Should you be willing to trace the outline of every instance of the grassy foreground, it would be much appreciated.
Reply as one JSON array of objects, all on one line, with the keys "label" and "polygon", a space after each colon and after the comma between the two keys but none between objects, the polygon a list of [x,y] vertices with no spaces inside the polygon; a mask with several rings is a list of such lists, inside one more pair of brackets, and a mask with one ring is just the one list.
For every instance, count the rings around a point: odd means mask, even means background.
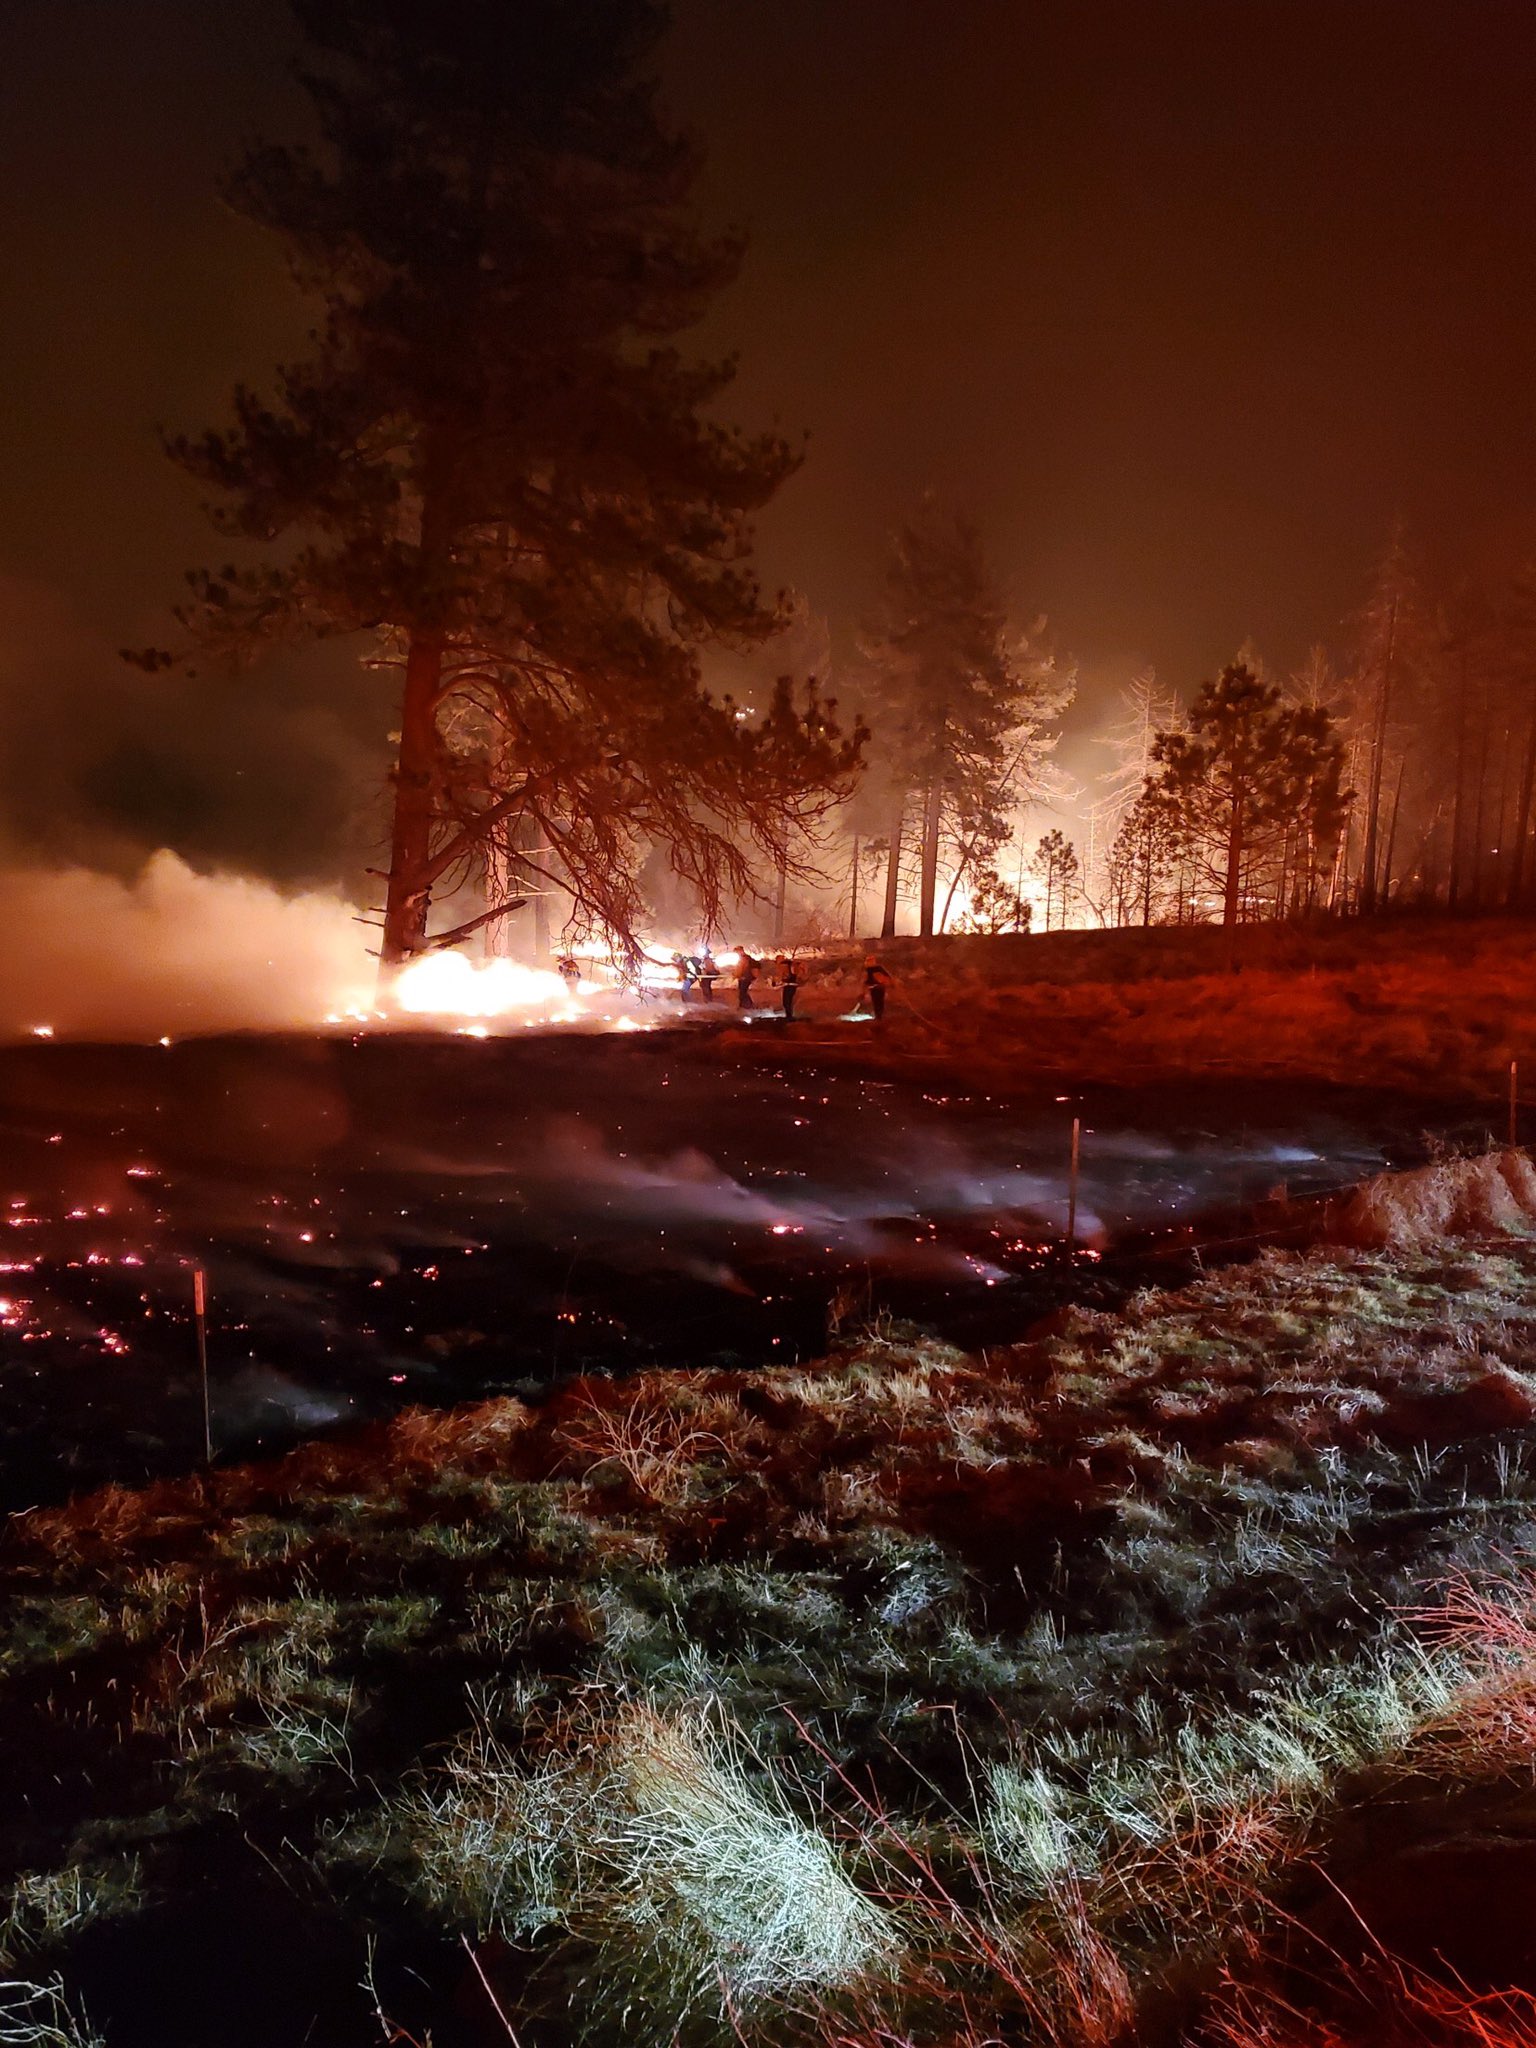
[{"label": "grassy foreground", "polygon": [[982,2043],[1536,2041],[1536,1950],[1526,1926],[1536,1875],[1536,1251],[1536,1174],[1515,1154],[1371,1195],[1350,1223],[1360,1247],[1271,1256],[1109,1315],[1064,1310],[1017,1345],[968,1358],[894,1327],[862,1331],[816,1368],[571,1383],[538,1411],[509,1400],[387,1424],[257,1465],[14,1518],[0,1543],[0,2041],[172,2048],[321,2043],[839,2043],[845,2048],[982,2048]]}]

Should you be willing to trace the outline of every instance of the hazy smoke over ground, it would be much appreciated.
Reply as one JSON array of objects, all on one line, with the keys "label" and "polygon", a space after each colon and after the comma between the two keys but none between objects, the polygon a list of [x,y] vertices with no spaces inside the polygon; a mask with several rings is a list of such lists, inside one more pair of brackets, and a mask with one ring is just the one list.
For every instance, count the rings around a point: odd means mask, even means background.
[{"label": "hazy smoke over ground", "polygon": [[80,867],[60,871],[0,870],[0,928],[10,936],[0,988],[0,1032],[12,1037],[49,1025],[60,1034],[147,1038],[220,1028],[312,1025],[328,1011],[372,1000],[373,966],[353,907],[334,893],[284,894],[269,884],[235,875],[199,875],[175,854],[162,849],[129,881]]}]

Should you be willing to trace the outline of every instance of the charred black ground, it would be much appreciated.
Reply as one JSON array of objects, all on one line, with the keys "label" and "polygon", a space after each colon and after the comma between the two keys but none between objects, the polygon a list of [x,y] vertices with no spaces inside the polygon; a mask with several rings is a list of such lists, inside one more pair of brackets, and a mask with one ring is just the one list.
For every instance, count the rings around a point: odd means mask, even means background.
[{"label": "charred black ground", "polygon": [[[444,1403],[504,1390],[535,1398],[569,1374],[666,1365],[752,1365],[819,1356],[838,1325],[893,1313],[970,1348],[1016,1338],[1035,1316],[1067,1299],[1107,1304],[1147,1281],[1173,1285],[1191,1269],[1191,1238],[1242,1235],[1279,1192],[1304,1196],[1487,1130],[1487,1110],[1391,1093],[1279,1082],[1065,1090],[1048,1079],[1005,1094],[803,1065],[698,1058],[691,1043],[664,1029],[640,1035],[234,1037],[149,1046],[41,1044],[1,1052],[0,1499],[13,1508],[64,1496],[84,1483],[180,1470],[199,1456],[202,1425],[191,1314],[192,1267],[209,1273],[214,1436],[222,1452],[244,1452],[413,1402]],[[1084,1123],[1077,1258],[1064,1257],[1072,1117]]]}]

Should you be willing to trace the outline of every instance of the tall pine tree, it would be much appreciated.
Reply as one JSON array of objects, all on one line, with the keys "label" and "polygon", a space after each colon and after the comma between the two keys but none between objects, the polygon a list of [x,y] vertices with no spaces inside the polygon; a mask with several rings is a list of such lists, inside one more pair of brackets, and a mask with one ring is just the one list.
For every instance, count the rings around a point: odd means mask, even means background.
[{"label": "tall pine tree", "polygon": [[[1347,799],[1340,789],[1343,753],[1326,709],[1284,704],[1280,689],[1260,681],[1245,667],[1235,663],[1202,687],[1189,710],[1186,730],[1158,735],[1153,751],[1157,769],[1149,785],[1177,841],[1187,848],[1198,875],[1220,894],[1223,925],[1236,925],[1264,864],[1278,859],[1298,824],[1305,824],[1318,841],[1332,843],[1341,828]],[[1277,891],[1277,913],[1285,913]]]},{"label": "tall pine tree", "polygon": [[[387,968],[513,908],[523,886],[568,890],[586,922],[629,937],[642,913],[640,862],[659,843],[708,918],[725,890],[748,890],[760,856],[775,856],[791,826],[840,795],[857,755],[814,692],[778,691],[765,717],[746,718],[702,689],[698,650],[709,641],[752,645],[780,624],[750,572],[750,520],[797,464],[779,435],[744,436],[706,415],[732,379],[731,363],[692,364],[672,344],[738,271],[740,241],[700,237],[688,218],[699,159],[660,119],[651,68],[668,16],[654,0],[293,0],[311,55],[301,75],[319,119],[317,147],[259,146],[229,181],[234,207],[282,239],[296,280],[321,306],[310,358],[280,371],[273,396],[238,390],[230,428],[170,444],[173,456],[213,492],[219,529],[265,550],[261,564],[193,575],[193,601],[178,614],[194,645],[242,656],[279,637],[372,633],[401,681],[400,729],[381,958]],[[509,897],[455,931],[431,931],[432,899],[476,871],[504,875]]]},{"label": "tall pine tree", "polygon": [[1004,602],[975,527],[967,519],[943,520],[929,509],[898,532],[887,575],[884,604],[863,649],[870,668],[867,704],[876,740],[876,765],[890,792],[891,815],[884,933],[893,932],[903,850],[914,827],[918,839],[919,931],[929,937],[935,929],[938,870],[946,840],[954,853],[954,876],[1001,845],[1007,834],[1006,811],[1038,792],[1040,771],[1052,743],[1043,728],[1070,700],[1072,685],[1050,659],[1010,632]]},{"label": "tall pine tree", "polygon": [[1400,792],[1404,768],[1404,720],[1422,666],[1424,629],[1421,605],[1401,522],[1395,526],[1377,570],[1371,596],[1359,616],[1359,656],[1354,688],[1356,707],[1353,721],[1364,744],[1365,775],[1361,827],[1363,836],[1357,892],[1358,908],[1366,916],[1383,907],[1390,890],[1390,860],[1385,847],[1393,837],[1394,785]]}]

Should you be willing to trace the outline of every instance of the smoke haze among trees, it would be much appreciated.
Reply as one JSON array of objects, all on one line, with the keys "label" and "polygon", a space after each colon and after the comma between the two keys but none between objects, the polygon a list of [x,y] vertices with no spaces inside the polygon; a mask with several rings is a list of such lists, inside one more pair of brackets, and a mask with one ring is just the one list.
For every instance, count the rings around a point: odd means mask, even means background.
[{"label": "smoke haze among trees", "polygon": [[[1101,784],[1121,687],[1150,666],[1186,708],[1251,635],[1268,683],[1325,707],[1345,747],[1342,786],[1354,793],[1336,876],[1339,900],[1498,902],[1530,889],[1530,747],[1519,651],[1518,565],[1536,548],[1536,417],[1528,374],[1536,147],[1526,116],[1536,65],[1523,8],[1398,5],[1387,37],[1373,8],[1110,4],[1090,29],[1080,8],[889,6],[873,35],[865,11],[795,1],[727,10],[684,1],[665,58],[666,101],[705,146],[704,214],[749,230],[746,265],[698,334],[699,349],[741,348],[733,412],[811,434],[805,463],[761,519],[761,569],[824,624],[839,691],[879,597],[892,537],[925,494],[974,520],[1018,625],[1045,611],[1053,644],[1081,676],[1054,758],[1082,787],[1027,820],[1000,860],[1000,887],[1047,832],[1062,829],[1097,904],[1130,785]],[[240,375],[258,381],[302,344],[304,325],[271,251],[216,203],[216,180],[252,133],[292,134],[305,117],[283,74],[294,40],[278,8],[171,0],[61,1],[8,17],[1,91],[13,185],[36,196],[11,224],[18,293],[5,338],[12,443],[0,488],[0,557],[10,614],[0,764],[8,838],[40,855],[125,867],[156,846],[286,879],[350,880],[378,850],[387,746],[375,684],[344,659],[279,660],[219,692],[119,673],[111,649],[154,637],[158,596],[201,548],[194,498],[159,464],[152,428],[197,428]],[[1380,563],[1399,512],[1414,597],[1382,696]],[[844,900],[856,856],[837,844]]]}]

